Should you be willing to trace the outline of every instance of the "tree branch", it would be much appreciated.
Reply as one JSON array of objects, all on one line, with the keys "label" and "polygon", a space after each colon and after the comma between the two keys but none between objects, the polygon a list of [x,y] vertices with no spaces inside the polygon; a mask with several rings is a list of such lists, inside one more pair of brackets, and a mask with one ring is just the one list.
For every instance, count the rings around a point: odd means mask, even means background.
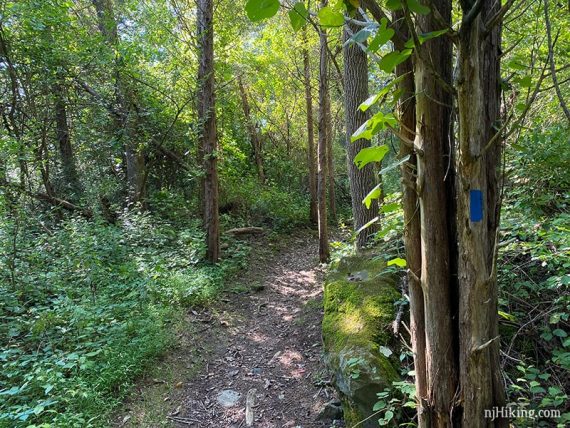
[{"label": "tree branch", "polygon": [[[568,121],[570,122],[570,112],[561,92],[556,73],[556,69],[554,57],[553,41],[552,40],[551,25],[549,16],[548,1],[550,0],[544,0],[544,14],[546,27],[548,46],[550,68],[551,70],[551,77],[555,91],[559,100],[560,105]],[[556,39],[558,38],[559,32],[556,37]]]}]

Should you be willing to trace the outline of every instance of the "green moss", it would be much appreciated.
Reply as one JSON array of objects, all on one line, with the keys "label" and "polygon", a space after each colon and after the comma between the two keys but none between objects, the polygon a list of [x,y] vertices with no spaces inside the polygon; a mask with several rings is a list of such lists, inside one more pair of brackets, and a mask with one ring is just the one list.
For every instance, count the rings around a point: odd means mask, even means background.
[{"label": "green moss", "polygon": [[[335,383],[342,395],[343,406],[347,426],[351,426],[371,415],[373,406],[377,400],[376,393],[381,391],[400,377],[391,360],[378,350],[381,345],[394,349],[395,341],[388,328],[396,315],[394,302],[401,297],[396,285],[399,278],[394,274],[386,271],[384,261],[365,255],[343,258],[327,275],[323,303],[324,307],[323,334],[325,349],[325,360],[330,369],[335,373]],[[372,418],[361,426],[376,426],[377,422]]]},{"label": "green moss", "polygon": [[323,335],[327,352],[337,352],[348,345],[358,345],[367,348],[384,345],[390,340],[390,336],[386,329],[394,317],[394,301],[400,297],[395,287],[396,279],[393,275],[382,272],[385,266],[383,261],[371,258],[354,256],[341,261],[338,267],[327,275],[324,297],[324,306]]}]

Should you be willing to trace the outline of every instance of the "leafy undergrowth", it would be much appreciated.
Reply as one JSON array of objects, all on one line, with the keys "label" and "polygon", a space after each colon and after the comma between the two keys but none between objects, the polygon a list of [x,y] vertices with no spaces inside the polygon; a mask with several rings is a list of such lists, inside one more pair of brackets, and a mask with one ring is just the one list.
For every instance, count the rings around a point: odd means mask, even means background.
[{"label": "leafy undergrowth", "polygon": [[176,226],[147,215],[128,214],[121,219],[117,227],[76,219],[67,221],[49,231],[23,216],[0,229],[4,270],[0,275],[0,338],[2,371],[0,375],[0,427],[93,427],[103,425],[106,415],[125,397],[134,379],[174,343],[175,326],[183,315],[185,306],[205,304],[215,298],[224,280],[244,265],[247,247],[234,241],[227,241],[226,258],[213,267],[200,262],[204,251],[202,234],[197,222]]},{"label": "leafy undergrowth", "polygon": [[[519,209],[505,211],[503,244],[499,261],[499,278],[500,292],[499,309],[501,333],[503,338],[501,352],[509,400],[516,407],[534,411],[536,415],[541,410],[558,410],[562,416],[557,420],[558,426],[566,426],[570,421],[570,411],[567,393],[570,389],[570,322],[570,273],[570,215],[564,212],[540,216]],[[551,426],[552,419],[536,420],[525,418],[516,421],[516,426]]]}]

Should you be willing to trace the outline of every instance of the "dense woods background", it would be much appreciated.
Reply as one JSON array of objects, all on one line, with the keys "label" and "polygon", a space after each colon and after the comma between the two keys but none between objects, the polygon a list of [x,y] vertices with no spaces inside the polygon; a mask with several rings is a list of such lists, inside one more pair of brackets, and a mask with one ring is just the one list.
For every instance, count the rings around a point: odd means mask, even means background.
[{"label": "dense woods background", "polygon": [[[244,266],[248,245],[227,231],[257,225],[277,237],[296,228],[319,234],[321,262],[337,259],[367,245],[404,272],[406,261],[415,279],[443,275],[435,259],[424,259],[423,270],[415,268],[403,233],[421,206],[422,220],[453,218],[443,205],[429,205],[429,191],[440,192],[449,173],[461,175],[466,169],[441,166],[455,156],[444,142],[473,141],[484,131],[482,156],[497,170],[495,211],[501,226],[496,245],[491,225],[484,246],[489,261],[498,255],[496,292],[500,344],[496,341],[496,362],[492,357],[485,363],[504,369],[500,379],[504,402],[515,402],[533,409],[560,409],[564,415],[557,421],[544,421],[544,427],[568,422],[570,277],[568,193],[570,188],[570,33],[568,4],[545,0],[455,2],[336,1],[328,5],[230,0],[0,0],[0,426],[106,426],[105,418],[121,401],[140,372],[173,344],[175,328],[186,306],[205,305],[217,298],[226,280]],[[415,420],[415,410],[405,406],[407,392],[396,388],[382,416],[387,424]],[[489,112],[489,92],[478,92],[469,73],[480,52],[480,63],[495,65],[473,72],[490,84],[497,111]],[[414,384],[411,351],[402,346],[402,369],[409,386]],[[416,123],[429,123],[429,117],[441,116],[448,129],[435,126],[432,134],[419,132]],[[462,250],[463,222],[457,222],[459,238],[444,245],[452,254]],[[414,114],[423,108],[428,120],[406,117],[406,103],[415,100]],[[329,242],[329,231],[341,229],[351,237],[343,242]],[[457,193],[439,194],[449,207],[469,202],[456,197]],[[474,40],[486,31],[495,32],[483,51]],[[422,235],[428,253],[441,251],[441,244]],[[482,6],[488,28],[467,13]],[[402,83],[415,72],[415,89]],[[410,199],[409,182],[419,183]],[[422,223],[421,231],[439,232]],[[468,165],[459,149],[459,164]],[[445,355],[437,346],[432,357]],[[451,403],[457,384],[450,385]]]}]

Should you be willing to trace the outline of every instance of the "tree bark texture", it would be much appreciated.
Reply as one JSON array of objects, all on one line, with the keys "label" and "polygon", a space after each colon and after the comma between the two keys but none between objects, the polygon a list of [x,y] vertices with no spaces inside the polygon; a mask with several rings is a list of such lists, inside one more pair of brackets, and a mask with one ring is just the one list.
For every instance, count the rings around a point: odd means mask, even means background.
[{"label": "tree bark texture", "polygon": [[314,125],[312,91],[309,53],[307,47],[307,40],[306,29],[304,29],[303,38],[305,45],[303,52],[304,82],[306,110],[307,130],[307,152],[308,174],[308,180],[310,199],[310,209],[309,216],[311,223],[318,224],[317,211],[317,189],[315,148],[314,135]]},{"label": "tree bark texture", "polygon": [[[487,143],[493,138],[500,116],[500,62],[501,29],[499,24],[487,32],[484,23],[499,10],[500,5],[492,0],[482,0],[480,13],[470,22],[464,23],[461,29],[458,49],[459,59],[458,94],[459,139],[456,173],[457,195],[458,268],[459,294],[459,329],[460,339],[459,372],[463,406],[462,423],[468,427],[508,426],[507,420],[497,420],[492,423],[485,419],[482,410],[505,405],[505,396],[500,372],[497,307],[496,252],[500,212],[499,193],[501,146],[498,142],[487,148]],[[464,4],[464,17],[474,5]]]},{"label": "tree bark texture", "polygon": [[206,233],[207,252],[206,257],[212,263],[217,262],[219,258],[219,211],[217,161],[217,146],[215,104],[214,75],[213,0],[197,0],[197,17],[198,37],[200,50],[199,57],[198,81],[200,86],[198,97],[198,116],[200,123],[200,145],[203,156],[202,163],[205,176],[203,182],[203,212],[204,226]]},{"label": "tree bark texture", "polygon": [[[417,157],[412,147],[400,141],[399,159],[410,157],[401,167],[402,195],[402,203],[404,215],[404,238],[408,271],[407,278],[410,303],[410,328],[414,361],[416,393],[418,404],[418,426],[426,426],[428,413],[424,407],[427,402],[426,352],[424,296],[420,281],[421,273],[421,247],[420,218],[416,176],[417,168]],[[399,120],[402,125],[400,129],[401,134],[409,140],[414,140],[414,131],[416,122],[415,107],[415,89],[412,60],[410,58],[396,67],[396,77],[402,79],[398,86],[401,93],[400,100],[397,107]],[[409,38],[409,31],[402,12],[394,12],[394,22],[398,23],[397,29],[405,38]]]},{"label": "tree bark texture", "polygon": [[327,123],[327,178],[329,218],[332,221],[336,223],[337,219],[336,197],[334,175],[334,162],[333,139],[333,132],[330,108],[331,103],[330,98],[330,87],[327,93],[327,102],[329,119]]},{"label": "tree bark texture", "polygon": [[[454,402],[457,385],[456,343],[452,316],[454,305],[450,288],[450,242],[448,216],[447,203],[446,168],[445,156],[449,149],[449,132],[451,108],[451,97],[440,80],[451,83],[451,66],[452,52],[449,40],[439,37],[426,42],[421,48],[421,55],[416,55],[414,70],[416,97],[416,130],[415,145],[423,155],[418,156],[417,184],[419,197],[421,249],[421,284],[424,294],[425,326],[425,355],[427,390],[426,395],[431,427],[448,427],[452,425]],[[432,13],[415,17],[422,32],[436,31],[440,28]],[[451,21],[451,3],[447,0],[434,0],[431,4],[436,7],[446,22]]]},{"label": "tree bark texture", "polygon": [[330,257],[330,252],[328,238],[327,209],[326,191],[327,187],[326,183],[327,179],[327,151],[329,134],[330,110],[329,99],[328,66],[327,37],[326,30],[321,28],[319,36],[320,42],[319,92],[318,155],[317,186],[318,211],[319,251],[319,258],[321,262],[326,262]]},{"label": "tree bark texture", "polygon": [[[368,164],[360,171],[354,163],[354,157],[364,148],[370,146],[370,142],[364,138],[351,143],[351,136],[369,117],[368,112],[363,112],[357,107],[368,98],[368,69],[367,54],[357,44],[346,44],[344,48],[344,69],[343,74],[345,90],[345,111],[346,133],[347,163],[352,204],[352,210],[354,222],[354,230],[356,231],[378,216],[378,205],[374,200],[369,210],[363,203],[364,198],[376,184],[374,168],[373,164]],[[377,224],[373,224],[358,234],[356,240],[357,249],[361,249],[366,245],[370,238],[377,230]],[[360,28],[353,24],[346,24],[352,33],[358,32]],[[345,28],[344,37],[345,42],[351,37]]]}]

